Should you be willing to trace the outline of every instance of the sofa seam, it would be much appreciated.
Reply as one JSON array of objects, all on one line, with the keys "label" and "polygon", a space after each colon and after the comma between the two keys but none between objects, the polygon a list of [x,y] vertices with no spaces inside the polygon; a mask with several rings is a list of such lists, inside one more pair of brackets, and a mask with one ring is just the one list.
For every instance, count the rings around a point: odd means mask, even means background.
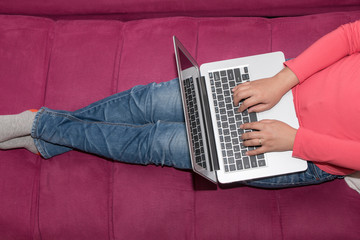
[{"label": "sofa seam", "polygon": [[[114,72],[113,81],[114,81],[113,86],[113,93],[118,92],[119,80],[120,73],[121,67],[121,62],[123,49],[124,43],[124,35],[125,23],[121,22],[122,24],[121,28],[119,31],[118,43],[117,50],[117,54],[116,58],[118,62],[117,63],[116,62],[113,70],[117,72]],[[122,40],[120,43],[120,39],[122,36]]]},{"label": "sofa seam", "polygon": [[279,202],[279,197],[278,192],[275,192],[276,203],[278,216],[279,216],[280,234],[282,240],[284,240],[284,236],[283,227],[282,215],[281,208]]},{"label": "sofa seam", "polygon": [[197,33],[196,37],[195,50],[196,48],[195,52],[196,56],[195,54],[195,59],[199,58],[198,57],[198,48],[199,38],[200,22],[202,20],[197,19]]},{"label": "sofa seam", "polygon": [[[40,222],[40,185],[41,179],[42,163],[40,157],[36,156],[38,163],[37,165],[36,176],[34,176],[34,181],[33,185],[32,196],[30,214],[31,219],[30,220],[30,225],[32,233],[32,239],[42,239],[41,235]],[[49,28],[47,36],[46,45],[44,64],[45,69],[43,74],[45,78],[43,98],[42,99],[42,105],[45,105],[47,93],[47,89],[49,76],[50,67],[52,52],[53,52],[55,25],[56,27],[56,22],[52,22],[52,26]]]},{"label": "sofa seam", "polygon": [[109,224],[108,228],[109,234],[109,239],[111,240],[115,239],[114,222],[114,210],[113,212],[114,206],[114,161],[111,161],[109,179],[109,191],[108,200],[109,208],[108,206],[109,212],[109,217],[108,215],[109,220]]},{"label": "sofa seam", "polygon": [[41,236],[39,224],[39,209],[40,189],[40,185],[41,165],[41,161],[40,161],[38,156],[36,156],[37,167],[35,171],[36,171],[34,178],[32,190],[31,200],[30,217],[30,225],[32,233],[31,235],[33,240],[34,239],[41,239]]},{"label": "sofa seam", "polygon": [[[108,218],[108,229],[109,239],[111,240],[115,240],[114,212],[114,165],[114,161],[111,161],[110,166],[109,186],[108,205],[109,203],[108,209],[109,213]],[[117,50],[117,55],[115,58],[118,62],[114,64],[114,72],[112,88],[112,92],[114,93],[118,92],[120,71],[121,69],[121,64],[123,48],[125,39],[124,36],[125,23],[122,22],[121,29],[119,29],[118,43]],[[120,41],[121,36],[122,37],[122,41],[120,43]]]},{"label": "sofa seam", "polygon": [[46,104],[46,100],[48,89],[49,77],[50,71],[50,67],[53,53],[53,49],[55,42],[56,27],[57,25],[55,21],[54,24],[49,32],[48,40],[47,43],[49,50],[48,60],[46,72],[46,78],[44,88],[44,93],[42,101],[44,106]]},{"label": "sofa seam", "polygon": [[273,49],[273,21],[269,21],[270,25],[270,50],[272,53]]}]

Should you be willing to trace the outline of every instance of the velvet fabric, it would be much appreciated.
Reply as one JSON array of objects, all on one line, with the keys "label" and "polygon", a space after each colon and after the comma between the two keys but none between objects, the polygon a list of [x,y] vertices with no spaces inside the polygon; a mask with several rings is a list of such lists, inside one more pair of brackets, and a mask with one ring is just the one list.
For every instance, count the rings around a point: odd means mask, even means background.
[{"label": "velvet fabric", "polygon": [[57,17],[83,18],[84,15],[88,17],[97,18],[106,16],[115,17],[122,20],[129,20],[158,17],[181,16],[223,17],[240,16],[258,16],[267,17],[290,16],[341,11],[345,11],[360,10],[359,2],[356,0],[311,0],[295,1],[273,0],[272,1],[264,0],[241,1],[235,0],[202,0],[198,1],[188,0],[135,0],[124,0],[120,1],[116,0],[78,0],[74,1],[68,0],[54,0],[50,1],[44,0],[34,0],[30,1],[16,0],[0,0],[0,13],[9,14],[42,15]]},{"label": "velvet fabric", "polygon": [[[347,186],[343,179],[319,185],[281,190],[267,190],[245,187],[237,184],[229,186],[216,186],[188,171],[150,166],[146,167],[120,163],[75,151],[47,160],[23,150],[0,151],[0,239],[182,239],[359,239],[360,205],[360,195]],[[57,109],[75,110],[114,93],[128,89],[135,85],[169,80],[177,77],[172,38],[175,34],[200,63],[282,50],[287,58],[295,57],[315,40],[340,25],[360,18],[360,11],[345,11],[287,18],[231,17],[174,17],[145,19],[125,22],[116,20],[58,20],[42,17],[11,15],[0,15],[0,114],[17,113],[24,110],[44,106]],[[64,8],[50,10],[45,2],[35,10],[25,8],[27,2],[17,0],[5,5],[3,0],[0,4],[3,13],[64,14]],[[77,1],[73,6],[75,13],[94,13],[85,2]],[[268,1],[258,1],[253,6],[266,8]],[[355,3],[349,0],[341,3],[345,5]],[[343,10],[342,5],[333,7]],[[134,11],[130,6],[127,11]]]}]

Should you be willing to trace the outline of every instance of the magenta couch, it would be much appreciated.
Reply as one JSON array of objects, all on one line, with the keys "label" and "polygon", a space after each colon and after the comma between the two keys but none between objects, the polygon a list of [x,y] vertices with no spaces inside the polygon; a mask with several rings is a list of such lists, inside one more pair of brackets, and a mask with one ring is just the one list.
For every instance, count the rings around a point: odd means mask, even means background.
[{"label": "magenta couch", "polygon": [[[360,4],[358,0],[329,1],[325,0],[305,0],[301,1],[265,0],[247,1],[231,0],[225,1],[159,0],[145,1],[135,0],[82,0],[66,1],[62,0],[46,1],[0,0],[0,114],[9,114],[43,106],[57,109],[74,110],[114,93],[127,89],[137,84],[165,81],[177,77],[172,40],[172,36],[176,35],[196,58],[199,63],[281,50],[289,58],[295,57],[319,37],[345,23],[360,19]],[[265,190],[239,186],[216,187],[190,172],[152,166],[138,166],[110,161],[91,155],[75,151],[47,160],[23,150],[0,151],[0,240],[47,239],[125,240],[136,239],[206,240],[239,239],[261,240],[296,239],[360,239],[360,196],[341,180],[314,186],[279,190]]]}]

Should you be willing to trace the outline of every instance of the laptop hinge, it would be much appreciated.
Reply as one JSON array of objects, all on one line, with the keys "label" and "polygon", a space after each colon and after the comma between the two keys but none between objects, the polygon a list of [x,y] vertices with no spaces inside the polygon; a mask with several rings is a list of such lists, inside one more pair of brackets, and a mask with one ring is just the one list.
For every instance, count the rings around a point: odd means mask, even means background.
[{"label": "laptop hinge", "polygon": [[211,162],[212,168],[211,170],[219,170],[220,168],[219,166],[215,142],[213,126],[212,122],[210,109],[208,100],[208,96],[205,81],[205,77],[201,77],[200,79],[197,78],[198,85],[200,90],[200,94],[199,94],[202,107],[201,108],[203,112],[205,129],[206,133],[206,140],[208,148],[209,157]]}]

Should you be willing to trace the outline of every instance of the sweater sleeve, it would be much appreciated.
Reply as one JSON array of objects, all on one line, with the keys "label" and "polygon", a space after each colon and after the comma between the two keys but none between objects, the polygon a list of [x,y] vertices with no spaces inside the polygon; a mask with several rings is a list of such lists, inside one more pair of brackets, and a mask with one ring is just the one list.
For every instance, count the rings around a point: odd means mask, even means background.
[{"label": "sweater sleeve", "polygon": [[297,132],[295,140],[293,152],[293,156],[306,160],[320,162],[329,164],[345,168],[360,171],[360,142],[355,141],[340,139],[327,135],[317,133],[311,130],[300,127]]},{"label": "sweater sleeve", "polygon": [[355,22],[343,25],[318,40],[296,58],[286,62],[285,65],[291,69],[295,73],[298,78],[300,83],[304,81],[314,74],[331,65],[344,57],[360,51],[360,20]]}]

